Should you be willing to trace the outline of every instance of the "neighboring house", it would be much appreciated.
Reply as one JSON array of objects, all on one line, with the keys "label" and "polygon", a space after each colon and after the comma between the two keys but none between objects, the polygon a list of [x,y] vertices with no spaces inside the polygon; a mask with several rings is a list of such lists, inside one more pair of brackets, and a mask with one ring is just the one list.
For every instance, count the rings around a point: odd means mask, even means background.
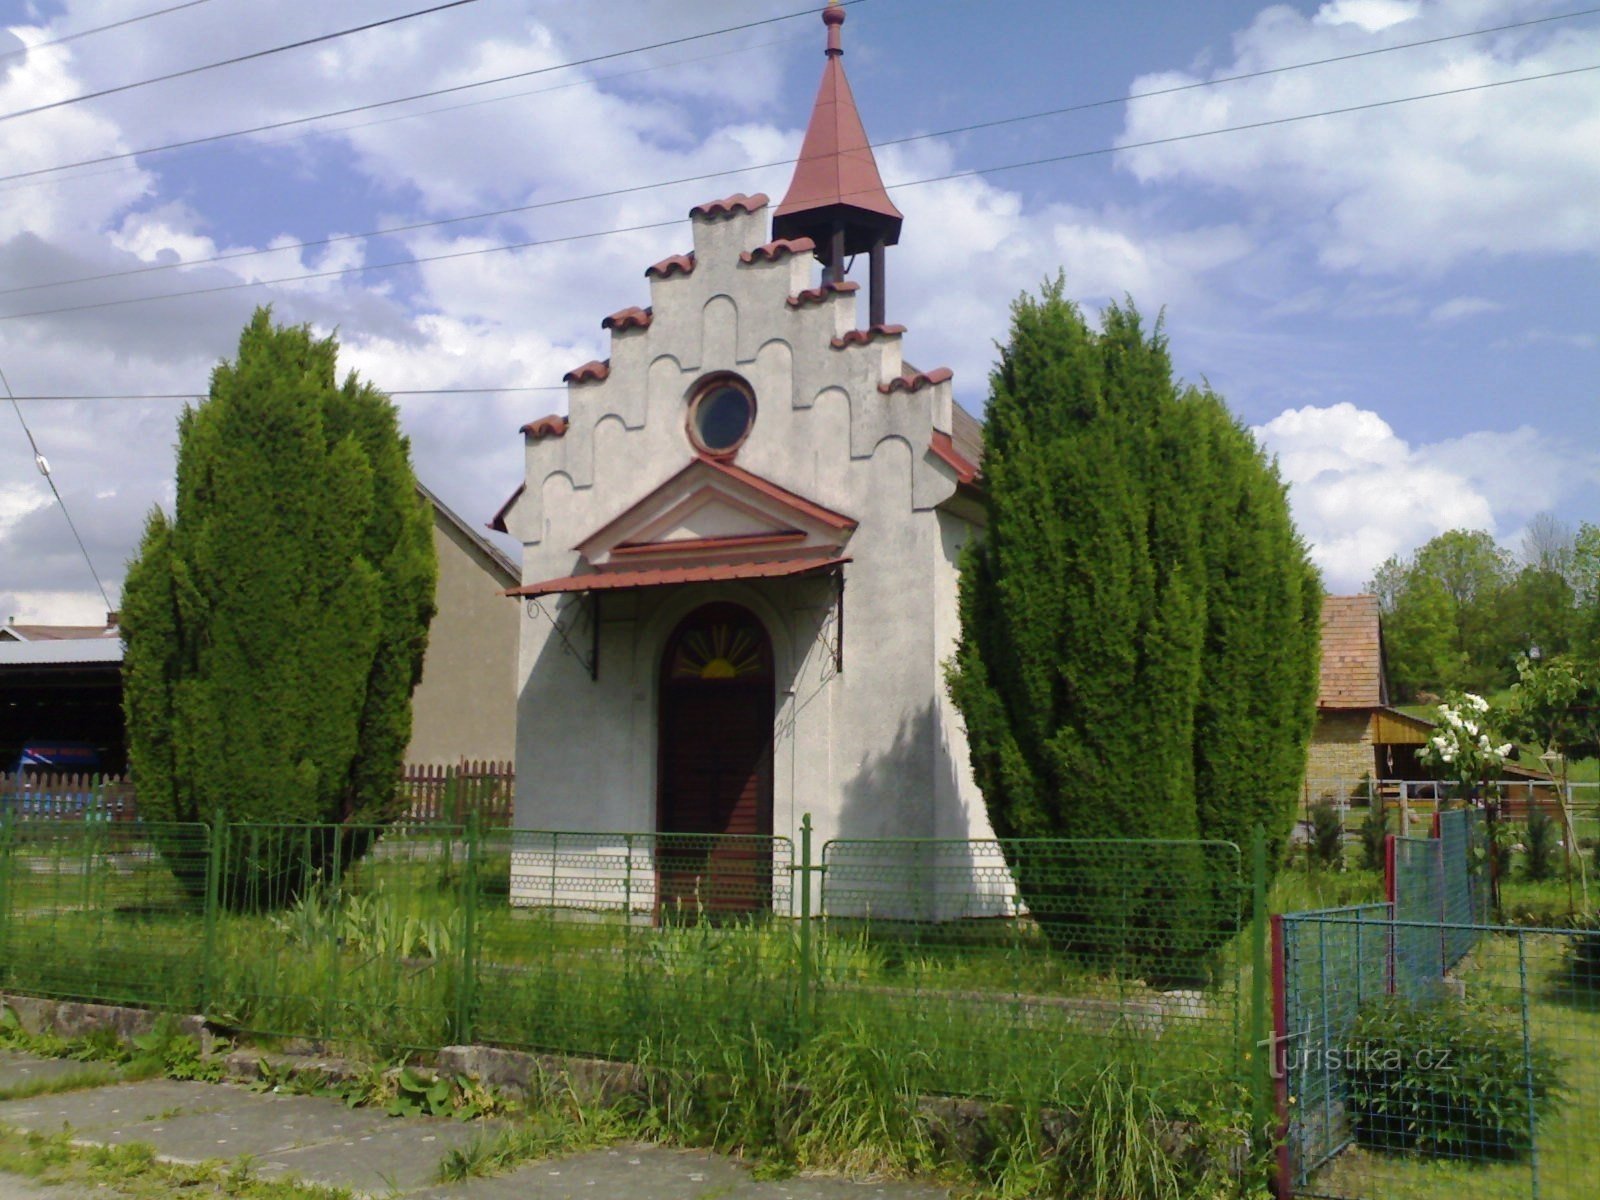
[{"label": "neighboring house", "polygon": [[[843,70],[839,40],[844,10],[828,8],[825,73],[791,187],[775,210],[764,196],[736,195],[695,207],[689,215],[694,248],[648,267],[651,307],[622,308],[600,322],[611,335],[610,357],[569,372],[568,410],[525,425],[526,479],[492,523],[523,542],[516,825],[520,828],[799,836],[802,814],[813,815],[818,848],[831,837],[987,837],[991,829],[970,772],[964,731],[944,686],[944,666],[958,641],[957,568],[960,552],[980,531],[981,428],[953,402],[949,370],[919,371],[902,360],[902,326],[887,323],[886,250],[898,240],[902,217],[885,192]],[[869,290],[844,276],[856,255],[868,266]]]},{"label": "neighboring house", "polygon": [[435,617],[431,623],[422,679],[413,695],[413,735],[405,757],[408,765],[455,764],[461,760],[509,762],[515,750],[515,688],[519,620],[502,595],[521,581],[517,565],[420,483],[417,489],[431,506],[438,567]]},{"label": "neighboring house", "polygon": [[[463,760],[509,762],[514,752],[518,617],[501,593],[519,583],[518,569],[503,553],[419,483],[418,492],[431,506],[438,564],[437,611],[430,628],[423,677],[413,696],[413,734],[405,760],[412,765],[453,765]],[[121,644],[115,613],[103,627],[8,623],[0,628],[0,771],[16,764],[23,745],[56,741],[93,745],[101,750],[101,769],[113,773],[125,769],[126,753],[121,704]]]},{"label": "neighboring house", "polygon": [[0,775],[18,766],[24,747],[39,749],[57,745],[92,750],[96,769],[109,774],[119,774],[126,766],[126,747],[121,708],[121,666],[123,649],[116,626],[115,613],[105,626],[62,626],[9,623],[0,628]]},{"label": "neighboring house", "polygon": [[1427,778],[1417,762],[1417,753],[1434,728],[1432,723],[1392,708],[1386,679],[1380,606],[1376,595],[1326,596],[1322,607],[1321,666],[1316,722],[1308,753],[1305,788],[1306,801],[1347,799],[1368,780]]}]

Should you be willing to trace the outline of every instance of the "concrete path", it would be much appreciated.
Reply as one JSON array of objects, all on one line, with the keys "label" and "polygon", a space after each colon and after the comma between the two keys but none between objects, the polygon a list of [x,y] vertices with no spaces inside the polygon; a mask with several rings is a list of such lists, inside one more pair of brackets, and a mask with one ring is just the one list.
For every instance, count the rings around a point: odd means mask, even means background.
[{"label": "concrete path", "polygon": [[[48,1134],[68,1129],[77,1141],[94,1144],[148,1143],[165,1159],[184,1162],[248,1157],[260,1177],[282,1176],[346,1187],[361,1195],[436,1200],[844,1200],[949,1200],[945,1190],[910,1183],[861,1183],[829,1177],[756,1182],[743,1164],[711,1153],[627,1145],[528,1164],[505,1176],[445,1185],[435,1183],[441,1158],[478,1134],[492,1132],[493,1123],[423,1118],[392,1119],[373,1109],[350,1109],[332,1099],[253,1092],[236,1085],[152,1079],[0,1102],[0,1125]],[[0,1052],[0,1091],[37,1079],[55,1078],[82,1070],[84,1065]],[[0,1200],[80,1200],[80,1192],[46,1188],[0,1174]]]}]

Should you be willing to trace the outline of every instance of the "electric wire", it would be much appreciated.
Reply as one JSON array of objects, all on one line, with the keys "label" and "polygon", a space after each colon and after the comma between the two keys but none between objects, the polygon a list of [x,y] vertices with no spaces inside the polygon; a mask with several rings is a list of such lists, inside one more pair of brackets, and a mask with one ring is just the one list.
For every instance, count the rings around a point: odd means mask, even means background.
[{"label": "electric wire", "polygon": [[81,30],[10,51],[0,52],[0,60],[26,55],[32,52],[72,42],[99,33],[109,31],[210,2],[210,0],[187,0],[185,2],[106,24]]},{"label": "electric wire", "polygon": [[[1408,103],[1481,92],[1515,85],[1574,76],[1600,69],[1600,63],[1280,117],[1176,135],[1021,160],[1017,162],[968,169],[912,180],[897,181],[885,187],[902,189],[1108,155],[1223,135],[1283,126],[1327,117],[1386,108]],[[49,316],[204,295],[411,266],[676,226],[682,221],[671,219],[561,236],[508,243],[283,276],[272,279],[242,281],[209,287],[86,303],[0,315],[0,321]]]},{"label": "electric wire", "polygon": [[[417,100],[456,93],[665,48],[730,33],[815,15],[816,9],[810,8],[801,11],[743,23],[645,45],[476,81],[349,107],[171,143],[161,146],[133,150],[0,176],[1,183],[74,168],[130,159],[146,154],[210,143],[378,109]],[[859,4],[866,0],[842,0],[841,7]]]},{"label": "electric wire", "polygon": [[[184,392],[153,393],[33,394],[11,395],[11,399],[20,402],[58,401],[62,402],[123,400],[132,401],[157,401],[204,400],[208,394],[201,391]],[[555,391],[567,391],[566,385],[514,385],[491,387],[449,387],[443,388],[381,389],[386,396],[482,395]]]},{"label": "electric wire", "polygon": [[479,0],[446,0],[446,2],[331,32],[193,67],[53,101],[0,115],[1,122],[56,109],[214,70],[336,40],[359,33],[475,3]]},{"label": "electric wire", "polygon": [[[187,268],[421,230],[526,213],[539,210],[714,179],[803,162],[804,158],[777,160],[527,204],[383,227],[375,230],[283,243],[270,247],[234,251],[180,262],[150,264],[109,272],[0,289],[0,296]],[[1435,37],[1130,94],[878,141],[870,144],[874,150],[940,137],[947,137],[1215,86],[1505,31],[1600,13],[1598,7]],[[409,114],[387,120],[401,120],[426,114]],[[498,98],[473,104],[492,103]]]},{"label": "electric wire", "polygon": [[108,612],[112,606],[103,583],[51,472],[47,460],[41,451],[19,403],[2,368],[0,368],[0,380],[16,414],[34,456],[36,465],[48,484],[63,514]]}]

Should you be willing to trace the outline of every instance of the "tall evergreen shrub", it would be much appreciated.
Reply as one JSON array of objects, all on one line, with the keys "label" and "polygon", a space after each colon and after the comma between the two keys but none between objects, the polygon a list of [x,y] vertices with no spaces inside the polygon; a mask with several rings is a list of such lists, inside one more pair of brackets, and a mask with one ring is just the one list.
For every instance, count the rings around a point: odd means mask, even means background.
[{"label": "tall evergreen shrub", "polygon": [[[1176,383],[1162,329],[1147,330],[1134,308],[1112,305],[1094,331],[1057,281],[1014,304],[1010,334],[993,374],[985,431],[986,533],[967,553],[961,583],[962,638],[950,674],[950,690],[966,722],[972,765],[994,828],[1001,837],[1222,839],[1245,847],[1257,821],[1281,842],[1290,828],[1311,725],[1318,666],[1319,583],[1289,519],[1284,486],[1253,440],[1214,394]],[[1131,870],[1116,853],[1070,879],[1033,878],[1025,855],[1011,867],[1030,909],[1064,942],[1099,958],[1139,941],[1152,964],[1203,949],[1237,920],[1238,881],[1214,869],[1229,858],[1197,851],[1181,872],[1169,850],[1161,872]],[[1101,927],[1072,916],[1120,905],[1128,917]]]},{"label": "tall evergreen shrub", "polygon": [[[419,495],[395,409],[386,396],[352,375],[336,383],[336,341],[314,338],[307,327],[274,328],[267,310],[259,310],[242,333],[237,359],[215,368],[209,398],[180,418],[175,512],[153,511],[124,590],[124,705],[142,815],[153,821],[244,821],[293,827],[297,832],[227,847],[225,892],[238,903],[291,899],[311,874],[363,853],[375,827],[397,816],[397,786],[434,602],[435,566],[430,517]],[[351,828],[336,839],[304,828],[338,823]],[[190,887],[202,886],[191,870],[178,869]]]}]

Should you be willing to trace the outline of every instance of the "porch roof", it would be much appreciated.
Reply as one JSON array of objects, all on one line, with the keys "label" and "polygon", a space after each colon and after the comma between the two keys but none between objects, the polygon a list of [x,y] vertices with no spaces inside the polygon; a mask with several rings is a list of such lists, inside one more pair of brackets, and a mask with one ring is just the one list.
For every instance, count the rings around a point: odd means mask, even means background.
[{"label": "porch roof", "polygon": [[818,558],[810,557],[748,562],[692,564],[677,566],[597,571],[538,582],[505,591],[504,596],[533,597],[556,593],[616,591],[695,583],[792,577],[823,573],[852,561],[847,557]]}]

